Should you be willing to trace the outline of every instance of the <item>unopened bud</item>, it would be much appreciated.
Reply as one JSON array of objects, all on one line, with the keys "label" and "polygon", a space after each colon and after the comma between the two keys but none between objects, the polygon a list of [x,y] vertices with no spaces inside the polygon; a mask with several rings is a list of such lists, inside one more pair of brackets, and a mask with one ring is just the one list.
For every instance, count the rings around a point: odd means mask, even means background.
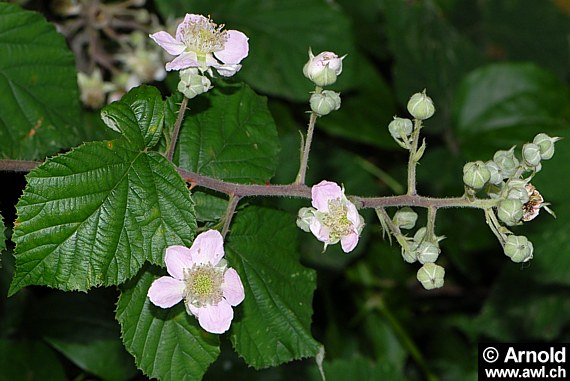
[{"label": "unopened bud", "polygon": [[418,217],[417,213],[409,207],[403,207],[395,213],[393,220],[395,225],[402,229],[410,229],[414,228],[416,222]]},{"label": "unopened bud", "polygon": [[522,152],[522,156],[525,163],[529,166],[534,167],[540,164],[541,158],[540,148],[537,144],[531,143],[527,143],[523,145]]},{"label": "unopened bud", "polygon": [[388,128],[391,135],[396,141],[406,141],[411,134],[413,129],[413,124],[410,119],[404,118],[394,117],[394,119],[389,123]]},{"label": "unopened bud", "polygon": [[319,93],[313,93],[310,98],[310,104],[311,110],[320,116],[326,115],[333,111],[340,109],[341,103],[340,94],[336,92],[328,90],[324,90]]},{"label": "unopened bud", "polygon": [[342,71],[342,61],[345,57],[338,57],[338,55],[332,52],[324,52],[320,53],[315,57],[310,49],[309,51],[309,61],[303,66],[303,74],[316,85],[322,87],[335,83],[338,75],[340,75]]},{"label": "unopened bud", "polygon": [[551,137],[544,133],[538,133],[533,140],[533,143],[539,146],[541,156],[542,160],[548,160],[553,157],[554,151],[554,143],[560,140],[560,137]]},{"label": "unopened bud", "polygon": [[489,183],[495,185],[499,185],[502,181],[502,177],[501,175],[499,166],[493,161],[487,161],[485,164],[490,173]]},{"label": "unopened bud", "polygon": [[497,207],[497,214],[499,219],[504,222],[507,226],[511,226],[515,225],[520,221],[523,216],[523,204],[520,200],[516,199],[505,199],[500,202]]},{"label": "unopened bud", "polygon": [[206,92],[212,88],[210,80],[205,76],[199,73],[198,69],[194,68],[191,68],[180,71],[180,80],[178,84],[177,89],[187,98],[191,99],[201,94]]},{"label": "unopened bud", "polygon": [[526,262],[533,258],[533,244],[524,236],[509,235],[506,240],[504,247],[504,252],[512,261],[517,263]]},{"label": "unopened bud", "polygon": [[476,189],[480,189],[484,187],[491,177],[491,173],[484,162],[480,161],[470,162],[465,164],[463,168],[463,180],[466,185],[471,188]]},{"label": "unopened bud", "polygon": [[417,257],[419,262],[423,264],[428,263],[435,262],[439,256],[440,252],[438,245],[428,241],[424,241],[418,246],[417,250]]},{"label": "unopened bud", "polygon": [[433,115],[435,111],[435,107],[431,98],[427,95],[425,90],[420,93],[415,93],[410,99],[407,104],[407,110],[413,117],[417,119],[424,120],[429,118]]},{"label": "unopened bud", "polygon": [[503,178],[508,178],[514,175],[519,166],[519,160],[515,157],[514,152],[514,147],[507,151],[501,150],[496,152],[492,160],[497,164],[500,169],[501,174]]},{"label": "unopened bud", "polygon": [[417,279],[422,285],[425,289],[429,290],[442,287],[444,283],[445,269],[440,266],[430,262],[431,263],[426,263],[418,270],[417,275]]}]

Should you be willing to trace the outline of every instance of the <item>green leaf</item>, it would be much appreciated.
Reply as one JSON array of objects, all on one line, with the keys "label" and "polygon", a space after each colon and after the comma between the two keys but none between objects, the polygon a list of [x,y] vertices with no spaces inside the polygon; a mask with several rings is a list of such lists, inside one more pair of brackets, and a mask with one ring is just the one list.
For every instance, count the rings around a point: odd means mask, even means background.
[{"label": "green leaf", "polygon": [[[199,13],[212,16],[214,22],[226,24],[226,29],[237,29],[249,36],[250,51],[248,57],[242,61],[243,66],[238,75],[256,89],[265,93],[299,101],[306,101],[314,87],[302,74],[302,68],[308,60],[308,50],[311,46],[315,54],[325,50],[335,52],[340,55],[351,54],[356,50],[353,44],[349,19],[340,10],[321,0],[299,0],[277,1],[239,0],[214,2],[207,0],[156,2],[157,7],[165,17],[183,17],[186,12]],[[351,83],[349,76],[356,71],[349,69],[353,63],[347,60],[345,69],[339,81],[346,84],[342,88]]]},{"label": "green leaf", "polygon": [[41,341],[17,341],[0,339],[0,381],[28,380],[32,381],[41,380],[66,381],[64,368],[57,357],[56,353]]},{"label": "green leaf", "polygon": [[[136,88],[131,96],[107,109],[107,120],[114,119],[119,129],[125,132],[125,137],[112,141],[87,143],[66,154],[51,158],[27,175],[27,185],[17,205],[18,216],[14,232],[16,271],[10,290],[10,295],[29,284],[46,285],[64,290],[86,290],[97,285],[116,285],[136,275],[146,260],[162,264],[164,249],[169,245],[190,243],[196,227],[193,205],[186,185],[172,164],[157,152],[146,150],[160,132],[154,132],[156,118],[145,114],[149,112],[158,113],[163,108],[155,106],[160,96],[156,90]],[[140,102],[124,103],[134,99],[146,99],[143,106]],[[149,93],[154,93],[151,100],[147,99]],[[139,131],[138,139],[132,131]]]},{"label": "green leaf", "polygon": [[470,73],[461,83],[453,109],[454,126],[468,156],[473,157],[485,154],[490,158],[496,149],[507,149],[514,144],[530,140],[539,132],[553,133],[566,125],[564,115],[570,102],[569,90],[554,75],[533,64],[505,63],[485,66]]},{"label": "green leaf", "polygon": [[[397,381],[405,379],[398,369],[394,368],[388,363],[375,363],[363,357],[357,357],[349,359],[342,359],[324,363],[325,376],[328,381],[341,381],[348,380],[369,381],[384,380]],[[309,380],[317,381],[322,379],[316,368],[312,368]]]},{"label": "green leaf", "polygon": [[164,271],[160,271],[155,268],[145,268],[138,277],[130,281],[123,289],[119,298],[116,316],[121,326],[122,337],[127,350],[134,355],[137,366],[147,375],[165,381],[173,380],[182,381],[201,380],[208,367],[219,355],[219,341],[217,336],[206,332],[198,326],[197,320],[187,314],[183,302],[170,309],[162,309],[153,305],[146,297],[151,284],[159,275],[163,275]]},{"label": "green leaf", "polygon": [[[279,142],[274,121],[267,107],[266,98],[257,95],[248,87],[244,85],[224,86],[219,85],[206,95],[194,99],[189,103],[190,110],[186,115],[180,134],[176,156],[180,166],[189,170],[228,181],[243,183],[264,183],[272,177],[275,171],[279,150]],[[167,111],[166,126],[174,124],[176,113]],[[172,104],[180,101],[180,96],[169,97],[167,110],[175,109]]]},{"label": "green leaf", "polygon": [[0,116],[0,157],[24,159],[34,159],[53,154],[60,150],[78,144],[81,140],[81,135],[78,128],[80,124],[80,108],[74,61],[74,57],[67,47],[64,37],[38,13],[23,10],[17,6],[1,2],[0,7],[0,49],[4,52],[0,56],[0,108],[2,112]]},{"label": "green leaf", "polygon": [[192,197],[195,203],[196,217],[198,221],[218,221],[224,217],[227,209],[227,200],[211,194],[203,192],[197,191],[192,194]]},{"label": "green leaf", "polygon": [[114,303],[109,297],[115,296],[107,290],[97,290],[89,294],[77,293],[53,293],[34,304],[33,324],[44,340],[63,354],[81,368],[107,381],[125,381],[130,379],[137,373],[132,356],[126,352],[120,338],[120,328],[113,315]]},{"label": "green leaf", "polygon": [[254,207],[249,207],[239,213],[233,222],[231,232],[226,245],[226,253],[229,264],[237,270],[243,282],[246,296],[242,305],[243,313],[234,319],[232,326],[231,339],[235,348],[248,364],[256,368],[263,368],[280,364],[292,360],[310,356],[315,356],[319,349],[319,343],[314,340],[311,334],[312,297],[316,284],[316,273],[300,265],[295,245],[297,229],[291,216],[282,212]]}]

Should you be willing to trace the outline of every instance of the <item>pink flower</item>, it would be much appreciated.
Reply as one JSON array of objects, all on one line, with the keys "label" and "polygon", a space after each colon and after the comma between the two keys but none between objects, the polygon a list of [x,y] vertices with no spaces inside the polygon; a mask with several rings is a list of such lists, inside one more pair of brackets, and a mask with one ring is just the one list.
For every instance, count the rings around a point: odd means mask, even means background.
[{"label": "pink flower", "polygon": [[165,31],[160,31],[150,35],[153,40],[170,54],[176,56],[172,61],[166,64],[166,70],[180,70],[193,67],[197,67],[204,71],[211,67],[215,68],[220,75],[229,77],[235,74],[241,67],[240,63],[249,53],[248,37],[243,33],[236,30],[222,31],[223,25],[219,26],[204,16],[191,14],[186,14],[184,20],[178,25],[175,38]]},{"label": "pink flower", "polygon": [[336,243],[340,241],[343,251],[348,253],[354,249],[358,242],[360,234],[364,226],[364,220],[359,214],[354,204],[347,199],[342,188],[337,183],[327,181],[323,181],[312,187],[312,204],[313,208],[302,208],[299,212],[299,217],[296,224],[303,230],[312,232],[318,240],[325,243],[325,250],[327,245]]},{"label": "pink flower", "polygon": [[164,276],[155,280],[148,291],[148,296],[151,302],[160,308],[169,308],[184,300],[187,312],[197,318],[201,327],[211,333],[223,333],[229,329],[233,316],[233,307],[241,303],[245,296],[243,285],[237,272],[232,268],[228,268],[224,257],[223,238],[217,230],[209,230],[198,235],[190,248],[179,246],[171,246],[166,249],[165,260],[167,270],[170,276]]}]

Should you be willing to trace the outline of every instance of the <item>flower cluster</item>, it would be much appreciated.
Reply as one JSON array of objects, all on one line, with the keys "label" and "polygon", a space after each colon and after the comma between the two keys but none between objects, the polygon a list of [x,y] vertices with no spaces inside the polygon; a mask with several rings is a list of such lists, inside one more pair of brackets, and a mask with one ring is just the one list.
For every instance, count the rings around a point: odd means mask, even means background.
[{"label": "flower cluster", "polygon": [[169,276],[163,276],[154,281],[148,291],[148,296],[151,302],[160,308],[170,308],[183,300],[188,314],[193,315],[197,318],[200,326],[208,332],[220,334],[228,330],[234,315],[232,307],[241,303],[245,297],[243,285],[239,276],[235,269],[227,267],[227,263],[224,258],[223,238],[217,230],[210,230],[198,235],[190,248],[179,246],[171,246],[166,249],[165,262]]},{"label": "flower cluster", "polygon": [[353,250],[356,246],[358,242],[360,234],[364,226],[364,220],[359,214],[354,204],[347,199],[342,188],[336,183],[323,180],[319,184],[312,186],[312,208],[303,208],[299,210],[297,224],[304,231],[313,233],[318,240],[324,243],[325,250],[328,245],[335,244],[340,241],[342,250],[347,253]]},{"label": "flower cluster", "polygon": [[342,72],[342,62],[346,55],[341,57],[334,53],[326,51],[322,52],[315,56],[310,48],[309,51],[309,59],[303,68],[303,73],[306,78],[310,80],[316,85],[316,90],[311,94],[310,101],[311,110],[319,116],[327,115],[331,112],[339,109],[341,104],[340,93],[329,90],[322,90],[323,87],[334,84],[339,76]]}]

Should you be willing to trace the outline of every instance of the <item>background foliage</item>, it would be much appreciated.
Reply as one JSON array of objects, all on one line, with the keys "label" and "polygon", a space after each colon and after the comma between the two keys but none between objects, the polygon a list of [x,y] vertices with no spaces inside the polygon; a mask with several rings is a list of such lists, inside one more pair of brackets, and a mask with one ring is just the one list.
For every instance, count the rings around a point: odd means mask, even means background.
[{"label": "background foliage", "polygon": [[[441,243],[446,274],[446,287],[426,293],[415,280],[416,268],[403,262],[398,249],[387,244],[371,215],[365,215],[368,225],[356,251],[348,255],[331,246],[323,255],[321,243],[294,227],[296,210],[307,202],[287,199],[243,199],[225,249],[231,265],[247,276],[246,300],[237,310],[232,333],[218,338],[204,333],[180,308],[163,311],[157,317],[144,297],[151,280],[160,273],[160,258],[144,254],[172,243],[190,243],[196,222],[211,224],[225,213],[225,198],[202,189],[192,193],[194,204],[180,202],[187,196],[181,178],[171,169],[168,185],[139,198],[160,206],[157,210],[129,203],[129,189],[147,189],[136,182],[157,180],[167,164],[153,148],[161,147],[160,130],[173,124],[176,95],[163,102],[158,93],[145,88],[105,110],[122,132],[114,133],[79,107],[73,56],[50,21],[49,9],[32,0],[25,6],[41,10],[44,15],[0,2],[0,98],[0,157],[14,159],[42,159],[61,152],[25,179],[20,173],[1,172],[4,191],[0,204],[6,235],[19,245],[38,230],[50,233],[32,247],[19,246],[19,267],[44,258],[41,269],[23,278],[14,274],[14,244],[1,238],[0,299],[0,380],[32,379],[146,380],[135,364],[151,377],[168,372],[171,379],[222,379],[230,373],[235,380],[321,379],[313,358],[322,343],[327,351],[324,367],[328,380],[345,380],[349,375],[360,380],[476,380],[477,342],[570,341],[570,243],[567,163],[570,159],[568,138],[558,143],[556,153],[533,181],[557,214],[556,221],[544,212],[536,220],[514,230],[528,236],[535,246],[535,259],[521,267],[509,261],[485,224],[481,211],[449,209],[438,214],[437,233],[448,237]],[[426,87],[438,110],[426,124],[428,149],[418,169],[419,193],[432,196],[453,196],[462,194],[461,169],[467,160],[488,160],[495,150],[523,144],[539,132],[567,138],[570,112],[570,3],[566,1],[468,1],[313,0],[157,1],[147,6],[165,19],[189,12],[205,14],[250,36],[250,52],[236,83],[226,84],[196,101],[182,131],[174,164],[222,179],[244,183],[289,183],[295,178],[300,140],[298,130],[306,125],[306,101],[312,84],[300,74],[310,45],[314,52],[329,50],[348,55],[336,90],[342,91],[343,105],[339,111],[318,121],[307,184],[326,179],[343,183],[350,195],[391,195],[402,191],[406,157],[388,136],[387,125],[395,113],[403,117],[408,96]],[[92,262],[64,264],[74,276],[64,280],[48,272],[58,265],[53,253],[70,249],[66,239],[91,235],[90,215],[110,212],[145,222],[143,230],[120,232],[109,215],[110,234],[100,247],[83,246]],[[52,190],[81,203],[58,220],[33,217],[53,214],[49,206],[39,207],[55,176],[66,185]],[[89,161],[101,180],[89,184],[75,175],[73,163],[90,155],[98,159]],[[110,266],[109,247],[127,256],[130,267],[109,268],[106,279],[94,279],[90,270]],[[136,104],[138,98],[164,111],[164,118],[150,121]],[[220,120],[221,110],[230,109],[244,119]],[[15,207],[27,181],[28,187],[20,202],[14,235]],[[157,230],[168,231],[166,242],[156,239]],[[126,176],[114,177],[116,167],[124,166]],[[89,293],[55,291],[36,284]],[[69,233],[76,223],[81,227],[78,237]],[[142,340],[139,330],[148,334],[149,342]],[[107,141],[88,142],[95,135]],[[173,207],[188,205],[182,214]],[[106,207],[95,194],[110,202]]]}]

